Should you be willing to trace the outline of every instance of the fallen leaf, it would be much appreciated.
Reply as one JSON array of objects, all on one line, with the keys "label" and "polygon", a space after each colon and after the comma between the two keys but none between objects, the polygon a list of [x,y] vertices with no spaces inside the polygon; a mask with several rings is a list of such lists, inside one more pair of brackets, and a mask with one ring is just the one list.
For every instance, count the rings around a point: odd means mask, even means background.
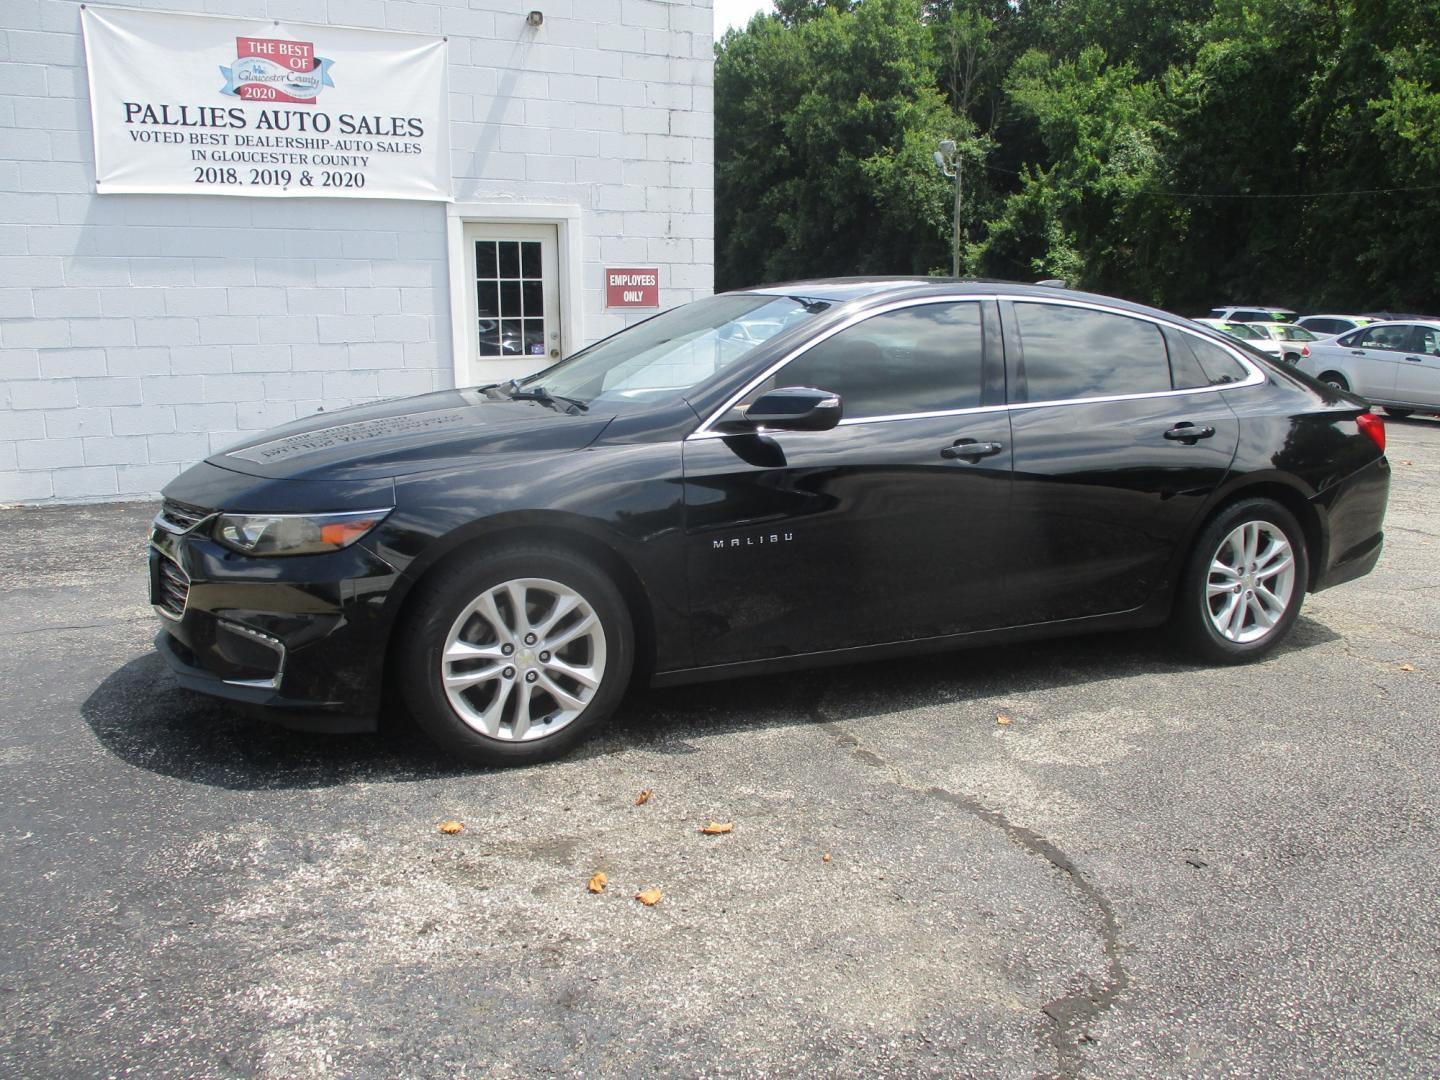
[{"label": "fallen leaf", "polygon": [[635,899],[646,906],[654,906],[660,902],[663,897],[661,890],[657,888],[652,888],[636,894]]},{"label": "fallen leaf", "polygon": [[831,854],[827,852],[822,855],[822,862],[829,863],[833,860]]},{"label": "fallen leaf", "polygon": [[1414,666],[1408,663],[1403,663],[1399,665],[1399,670],[1406,672],[1413,672],[1416,670]]},{"label": "fallen leaf", "polygon": [[733,829],[733,823],[723,823],[712,821],[710,823],[699,830],[702,834],[711,835],[716,835],[730,833]]},{"label": "fallen leaf", "polygon": [[645,789],[640,791],[635,800],[635,806],[642,805],[649,801],[653,793],[653,789]]},{"label": "fallen leaf", "polygon": [[589,880],[587,886],[589,892],[597,894],[604,892],[608,882],[608,876],[602,871],[597,871]]},{"label": "fallen leaf", "polygon": [[1414,464],[1413,460],[1409,459],[1400,459],[1399,464],[1403,465],[1410,466]]},{"label": "fallen leaf", "polygon": [[1012,724],[1012,718],[1005,714],[997,714],[996,720],[996,724],[1000,726],[1008,726]]},{"label": "fallen leaf", "polygon": [[443,834],[451,835],[460,833],[465,827],[463,823],[454,819],[441,822],[438,827],[438,831]]}]

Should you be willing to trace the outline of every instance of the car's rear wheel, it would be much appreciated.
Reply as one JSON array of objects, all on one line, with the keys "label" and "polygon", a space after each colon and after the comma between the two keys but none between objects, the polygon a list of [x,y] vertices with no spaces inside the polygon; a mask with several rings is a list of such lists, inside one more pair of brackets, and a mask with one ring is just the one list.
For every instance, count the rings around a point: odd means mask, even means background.
[{"label": "car's rear wheel", "polygon": [[1172,626],[1186,649],[1207,660],[1232,663],[1253,660],[1269,652],[1283,640],[1299,614],[1308,578],[1308,557],[1303,534],[1292,514],[1276,501],[1254,497],[1229,506],[1208,523],[1197,540],[1179,587]]},{"label": "car's rear wheel", "polygon": [[1342,391],[1350,391],[1350,385],[1343,375],[1332,371],[1327,371],[1319,376],[1319,381]]},{"label": "car's rear wheel", "polygon": [[1385,406],[1385,410],[1387,415],[1394,418],[1401,419],[1409,417],[1416,410],[1409,408],[1401,408]]},{"label": "car's rear wheel", "polygon": [[426,580],[399,628],[399,680],[409,707],[420,727],[446,750],[468,762],[483,764],[524,764],[548,759],[565,751],[612,712],[624,694],[633,662],[633,632],[627,607],[616,585],[590,560],[559,548],[514,548],[491,553],[468,565],[452,565]]}]

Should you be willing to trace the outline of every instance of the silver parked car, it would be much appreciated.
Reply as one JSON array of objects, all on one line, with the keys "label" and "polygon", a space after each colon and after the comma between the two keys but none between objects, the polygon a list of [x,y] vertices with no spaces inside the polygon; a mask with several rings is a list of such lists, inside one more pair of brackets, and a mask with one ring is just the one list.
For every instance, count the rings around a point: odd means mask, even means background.
[{"label": "silver parked car", "polygon": [[1440,413],[1440,321],[1375,322],[1334,339],[1310,344],[1310,355],[1302,358],[1297,367],[1324,382],[1361,395],[1385,407],[1389,414],[1402,417],[1416,411]]}]

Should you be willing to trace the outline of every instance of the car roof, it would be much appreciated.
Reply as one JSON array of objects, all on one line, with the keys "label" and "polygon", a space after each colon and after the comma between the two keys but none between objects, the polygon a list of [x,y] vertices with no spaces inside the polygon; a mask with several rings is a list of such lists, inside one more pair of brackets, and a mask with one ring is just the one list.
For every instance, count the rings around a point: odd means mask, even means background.
[{"label": "car roof", "polygon": [[1256,310],[1276,313],[1295,314],[1295,310],[1276,305],[1256,304],[1229,304],[1215,306],[1210,310],[1219,311]]},{"label": "car roof", "polygon": [[984,295],[1002,295],[1041,299],[1077,300],[1148,315],[1162,314],[1172,319],[1180,318],[1174,314],[1114,297],[1048,285],[1039,285],[992,279],[941,277],[877,277],[844,277],[800,280],[732,290],[737,293],[803,297],[841,303],[864,300],[950,295],[960,291]]},{"label": "car roof", "polygon": [[1370,331],[1379,328],[1394,326],[1406,326],[1419,325],[1434,329],[1440,329],[1440,319],[1434,318],[1417,317],[1415,318],[1398,318],[1386,320],[1373,320],[1361,327],[1357,327],[1353,332],[1360,330]]}]

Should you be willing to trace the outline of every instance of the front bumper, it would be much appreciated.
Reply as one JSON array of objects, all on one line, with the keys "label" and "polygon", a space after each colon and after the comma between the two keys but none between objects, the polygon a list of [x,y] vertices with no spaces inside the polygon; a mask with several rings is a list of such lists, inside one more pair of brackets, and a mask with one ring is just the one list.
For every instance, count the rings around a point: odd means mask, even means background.
[{"label": "front bumper", "polygon": [[210,539],[203,521],[184,531],[157,520],[150,538],[150,597],[163,626],[154,643],[183,687],[267,710],[289,726],[313,730],[364,731],[376,728],[386,638],[385,598],[398,575],[390,565],[360,544],[329,554],[258,558],[237,554]]}]

